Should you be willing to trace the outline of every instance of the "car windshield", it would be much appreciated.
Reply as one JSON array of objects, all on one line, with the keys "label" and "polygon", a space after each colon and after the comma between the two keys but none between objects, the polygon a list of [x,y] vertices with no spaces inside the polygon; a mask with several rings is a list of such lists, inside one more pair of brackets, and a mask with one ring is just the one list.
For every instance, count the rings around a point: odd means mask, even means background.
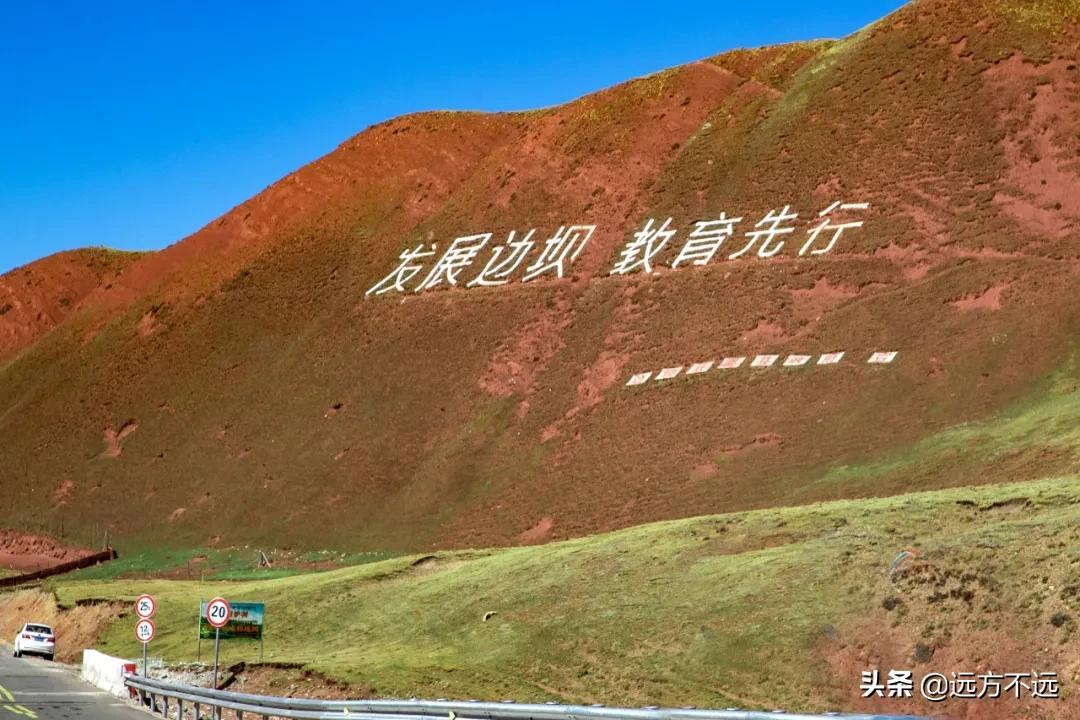
[{"label": "car windshield", "polygon": [[29,624],[25,626],[25,631],[29,633],[52,635],[52,630],[50,627],[42,625],[31,625]]}]

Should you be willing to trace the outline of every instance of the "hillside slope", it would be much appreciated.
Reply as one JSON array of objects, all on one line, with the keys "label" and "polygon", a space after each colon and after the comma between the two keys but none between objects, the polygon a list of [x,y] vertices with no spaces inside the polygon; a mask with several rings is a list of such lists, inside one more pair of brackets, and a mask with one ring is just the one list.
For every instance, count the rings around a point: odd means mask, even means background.
[{"label": "hillside slope", "polygon": [[34,262],[0,276],[0,361],[31,345],[83,306],[84,299],[100,288],[109,286],[124,270],[141,255],[134,253],[124,253],[96,248],[60,253]]},{"label": "hillside slope", "polygon": [[[1003,413],[1056,386],[1075,387],[1076,283],[1080,275],[1080,12],[1071,0],[1036,2],[924,0],[844,40],[729,53],[634,81],[549,110],[509,114],[435,113],[400,118],[372,127],[179,243],[133,262],[32,345],[0,347],[0,462],[5,490],[0,508],[20,528],[88,533],[102,524],[127,543],[259,543],[405,550],[539,542],[680,516],[1067,473],[1077,468],[1076,446],[1029,434],[1008,454],[972,453],[909,472],[894,456],[941,430]],[[456,287],[401,293],[366,294],[396,267],[402,251],[437,242],[440,255],[456,237],[492,231],[494,244],[535,227],[540,243],[571,223],[598,226],[567,277],[464,288],[491,257],[482,253]],[[627,389],[631,374],[725,357],[827,353],[846,351],[841,365],[720,371]],[[745,221],[711,263],[671,268],[694,223],[723,213]],[[635,230],[670,217],[679,232],[646,273],[608,274]],[[728,259],[767,212],[788,206],[800,216],[780,253]],[[835,202],[869,205],[830,253],[799,255],[807,232]],[[873,351],[899,351],[893,365],[867,366]]]},{"label": "hillside slope", "polygon": [[[1076,476],[1009,485],[960,489],[674,521],[546,546],[407,557],[328,572],[268,581],[241,582],[60,580],[52,589],[66,613],[28,592],[0,601],[0,631],[29,610],[55,623],[61,636],[100,607],[125,608],[142,591],[159,599],[158,635],[149,651],[174,663],[196,660],[192,608],[212,595],[267,602],[266,661],[273,664],[292,663],[352,686],[331,688],[335,697],[467,697],[712,707],[738,706],[799,711],[849,710],[1002,720],[1077,717],[1080,695],[1071,690],[1080,676],[1080,646],[1075,641],[1080,595],[1076,566],[1080,561],[1080,481]],[[1058,672],[1063,696],[1061,700],[954,700],[938,706],[924,701],[860,697],[860,673],[870,668],[912,669],[917,680],[929,672]],[[138,655],[129,612],[102,633],[100,648],[124,657]],[[254,642],[222,643],[225,662],[253,662],[259,651]],[[921,554],[889,570],[898,553],[910,546]],[[281,681],[269,668],[254,668],[247,675]],[[296,683],[260,688],[292,695]]]}]

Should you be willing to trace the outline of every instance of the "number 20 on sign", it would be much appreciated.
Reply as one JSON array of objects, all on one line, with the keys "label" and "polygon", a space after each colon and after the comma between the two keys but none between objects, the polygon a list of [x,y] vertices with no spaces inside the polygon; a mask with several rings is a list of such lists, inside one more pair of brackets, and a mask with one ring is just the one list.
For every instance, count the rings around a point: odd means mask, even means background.
[{"label": "number 20 on sign", "polygon": [[225,627],[228,623],[232,614],[230,605],[224,598],[218,597],[211,600],[207,605],[207,622],[213,627],[217,629]]},{"label": "number 20 on sign", "polygon": [[206,612],[206,618],[209,625],[215,628],[215,646],[214,655],[213,688],[217,690],[220,643],[220,629],[227,625],[232,616],[231,606],[223,597],[216,597],[207,603]]}]

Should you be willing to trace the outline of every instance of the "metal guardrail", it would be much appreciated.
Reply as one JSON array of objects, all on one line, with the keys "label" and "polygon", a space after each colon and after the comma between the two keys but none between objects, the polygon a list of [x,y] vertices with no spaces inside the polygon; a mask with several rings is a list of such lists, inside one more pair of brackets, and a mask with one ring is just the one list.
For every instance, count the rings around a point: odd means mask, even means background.
[{"label": "metal guardrail", "polygon": [[829,720],[837,718],[845,720],[921,720],[915,716],[877,715],[831,713],[819,715],[737,710],[703,710],[692,708],[611,708],[599,705],[581,706],[558,704],[522,704],[509,701],[503,702],[395,700],[321,700],[263,696],[173,684],[136,676],[127,676],[124,684],[137,692],[141,703],[166,718],[185,719],[185,704],[190,705],[194,720],[201,720],[204,705],[214,718],[221,718],[224,710],[233,712],[238,720],[246,713],[264,718],[286,718],[292,720],[341,720],[358,714],[361,720],[511,720]]}]

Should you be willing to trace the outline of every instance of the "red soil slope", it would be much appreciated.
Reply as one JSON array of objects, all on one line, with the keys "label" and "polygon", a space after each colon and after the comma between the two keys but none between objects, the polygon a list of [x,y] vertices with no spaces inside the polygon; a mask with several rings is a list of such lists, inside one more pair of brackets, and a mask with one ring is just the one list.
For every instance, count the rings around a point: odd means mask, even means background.
[{"label": "red soil slope", "polygon": [[21,572],[33,572],[83,558],[94,553],[93,551],[65,546],[46,536],[0,529],[0,567]]},{"label": "red soil slope", "polygon": [[89,249],[57,254],[16,269],[0,276],[0,361],[33,343],[83,306],[84,300],[91,292],[114,281],[117,275],[136,258],[137,254],[121,253],[100,249]]},{"label": "red soil slope", "polygon": [[[180,242],[136,261],[83,297],[77,311],[0,369],[0,461],[7,489],[0,505],[17,522],[109,525],[115,537],[143,541],[284,543],[403,548],[534,542],[682,515],[1021,477],[1076,469],[1072,454],[1033,449],[1004,463],[964,460],[898,473],[825,480],[828,471],[874,459],[957,423],[989,416],[1028,394],[1070,357],[1078,321],[1074,287],[1080,274],[1080,39],[1074,5],[1060,0],[1025,4],[928,0],[913,4],[849,39],[726,54],[630,82],[547,111],[508,114],[436,113],[399,118],[371,128]],[[706,266],[669,269],[680,240],[656,259],[657,274],[607,275],[619,250],[647,217],[672,218],[681,230],[724,211],[752,222],[787,203],[807,222],[836,200],[871,203],[863,226],[822,257],[718,258]],[[599,228],[568,279],[365,298],[405,248],[478,232],[537,229],[545,237],[565,223],[596,223]],[[824,370],[717,373],[637,390],[622,387],[630,373],[734,354],[837,351],[849,351],[847,363]],[[869,369],[862,361],[874,349],[901,351],[895,366]]]}]

